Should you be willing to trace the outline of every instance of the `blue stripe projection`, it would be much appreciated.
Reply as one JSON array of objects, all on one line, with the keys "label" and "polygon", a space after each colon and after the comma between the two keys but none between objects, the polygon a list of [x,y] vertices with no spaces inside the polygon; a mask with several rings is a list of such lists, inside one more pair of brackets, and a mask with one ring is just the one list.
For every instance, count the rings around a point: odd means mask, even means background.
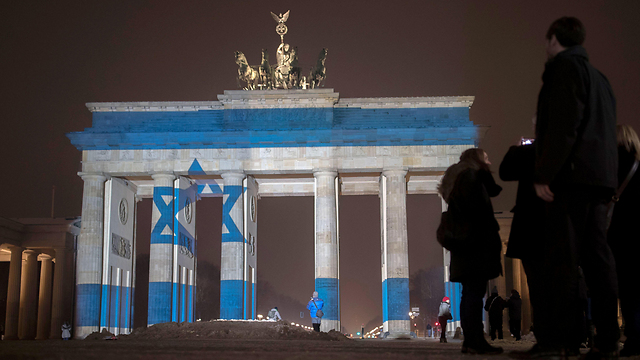
[{"label": "blue stripe projection", "polygon": [[186,321],[186,317],[188,297],[187,299],[186,294],[186,285],[184,284],[180,284],[181,289],[180,290],[181,295],[180,308],[180,322],[182,322]]},{"label": "blue stripe projection", "polygon": [[[167,225],[173,231],[173,203],[174,203],[173,199],[174,191],[173,187],[155,186],[153,193],[153,202],[160,212],[161,216],[157,223],[154,226],[151,233],[150,244],[172,244],[174,240],[173,238],[173,234],[169,235],[168,234],[162,235],[162,232]],[[162,196],[171,196],[171,200],[169,204],[166,204]]]},{"label": "blue stripe projection", "polygon": [[108,285],[109,291],[108,303],[106,303],[106,307],[108,310],[108,322],[106,326],[115,327],[117,311],[117,287],[112,285]]},{"label": "blue stripe projection", "polygon": [[173,284],[172,282],[172,316],[171,321],[176,322],[180,321],[179,320],[179,315],[180,311],[179,304],[179,297],[178,288],[179,284],[174,282]]},{"label": "blue stripe projection", "polygon": [[222,280],[220,283],[220,319],[243,319],[243,280]]},{"label": "blue stripe projection", "polygon": [[235,148],[299,146],[410,145],[440,145],[475,144],[478,138],[477,127],[469,119],[469,109],[465,107],[438,108],[374,109],[340,108],[234,109],[207,111],[137,112],[93,112],[93,127],[66,135],[79,150],[115,149],[210,148]]},{"label": "blue stripe projection", "polygon": [[121,319],[121,327],[127,330],[127,332],[130,327],[130,310],[132,306],[130,303],[130,287],[122,286],[123,299],[122,303],[123,303]]},{"label": "blue stripe projection", "polygon": [[222,222],[228,231],[228,233],[223,233],[221,239],[222,242],[243,242],[244,240],[243,236],[240,230],[239,230],[231,216],[231,210],[242,194],[243,186],[239,185],[224,185],[224,195],[228,195],[223,204]]},{"label": "blue stripe projection", "polygon": [[445,282],[445,296],[450,297],[451,306],[451,310],[453,319],[449,321],[460,321],[460,302],[461,298],[462,286],[460,283],[452,282]]},{"label": "blue stripe projection", "polygon": [[76,284],[76,317],[75,322],[76,326],[86,326],[99,328],[100,322],[100,310],[101,284]]},{"label": "blue stripe projection", "polygon": [[383,311],[383,323],[388,321],[388,304],[387,297],[388,299],[387,292],[387,284],[386,280],[382,282],[382,291]]},{"label": "blue stripe projection", "polygon": [[382,283],[383,291],[383,322],[390,320],[411,320],[408,314],[410,310],[409,289],[409,278],[388,278]]},{"label": "blue stripe projection", "polygon": [[101,295],[101,301],[100,324],[101,327],[107,327],[109,323],[109,317],[108,319],[109,311],[109,302],[110,286],[105,284],[101,285],[102,290]]},{"label": "blue stripe projection", "polygon": [[[132,322],[134,318],[135,312],[135,305],[134,307],[135,301],[131,301],[130,304],[130,313],[127,319],[127,328],[131,330],[133,326]],[[136,281],[133,281],[131,286],[128,290],[130,289],[130,299],[135,299],[135,287],[133,283]]]},{"label": "blue stripe projection", "polygon": [[339,280],[336,278],[315,278],[315,289],[318,293],[319,297],[323,300],[324,304],[322,310],[325,315],[321,319],[330,320],[340,320],[338,312],[339,304]]},{"label": "blue stripe projection", "polygon": [[149,282],[148,313],[148,325],[167,322],[171,322],[171,300],[172,282]]}]

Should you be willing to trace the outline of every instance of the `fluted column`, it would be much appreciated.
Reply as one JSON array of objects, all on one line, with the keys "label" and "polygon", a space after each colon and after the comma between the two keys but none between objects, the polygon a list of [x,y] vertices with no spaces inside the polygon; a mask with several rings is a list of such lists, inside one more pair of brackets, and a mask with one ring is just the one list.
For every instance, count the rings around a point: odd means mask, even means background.
[{"label": "fluted column", "polygon": [[11,252],[9,273],[6,314],[5,327],[5,340],[13,340],[18,339],[18,331],[20,302],[21,282],[22,262],[22,253],[24,248],[16,246],[10,246],[9,249]]},{"label": "fluted column", "polygon": [[149,278],[148,317],[148,325],[166,322],[171,322],[172,304],[172,283],[174,228],[174,185],[175,175],[166,173],[152,174],[154,182],[151,228],[150,249]]},{"label": "fluted column", "polygon": [[340,331],[339,292],[339,279],[338,268],[339,254],[337,234],[337,214],[335,181],[338,173],[334,171],[320,171],[314,173],[315,182],[315,289],[324,303],[323,311],[324,315],[321,321],[321,331],[326,332],[333,330]]},{"label": "fluted column", "polygon": [[381,179],[382,240],[383,264],[382,268],[383,290],[383,329],[393,337],[404,337],[410,334],[409,272],[407,223],[406,208],[406,170],[384,170]]},{"label": "fluted column", "polygon": [[41,267],[40,284],[38,300],[37,331],[36,339],[42,340],[49,338],[49,333],[51,321],[51,291],[52,287],[51,283],[52,277],[52,257],[43,253],[41,256]]},{"label": "fluted column", "polygon": [[82,178],[84,182],[82,210],[82,223],[81,232],[77,242],[76,283],[75,324],[72,335],[77,339],[83,339],[91,333],[99,330],[100,320],[100,305],[102,289],[102,263],[104,220],[104,195],[106,176],[99,174],[83,174]]},{"label": "fluted column", "polygon": [[18,332],[20,340],[30,339],[34,339],[36,335],[36,321],[37,285],[37,257],[38,253],[32,250],[26,250],[24,253],[25,259],[22,270],[20,298],[19,325]]},{"label": "fluted column", "polygon": [[220,319],[244,319],[244,310],[244,243],[243,186],[244,173],[228,173],[222,175],[224,181],[223,198],[221,261],[220,306]]},{"label": "fluted column", "polygon": [[55,339],[61,339],[61,327],[66,319],[63,319],[64,305],[64,289],[65,283],[64,275],[67,252],[67,250],[63,248],[55,248],[55,267],[53,276],[54,280],[52,291],[51,321],[50,332],[50,338]]}]

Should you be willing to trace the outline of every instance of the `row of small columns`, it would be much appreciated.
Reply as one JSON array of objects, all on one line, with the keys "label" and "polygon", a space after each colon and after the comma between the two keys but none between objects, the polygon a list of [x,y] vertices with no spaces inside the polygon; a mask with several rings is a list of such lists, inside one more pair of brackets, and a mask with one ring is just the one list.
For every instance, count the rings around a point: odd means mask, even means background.
[{"label": "row of small columns", "polygon": [[[53,289],[51,285],[52,271],[52,256],[45,254],[40,255],[41,262],[40,286],[38,294],[37,281],[37,264],[39,252],[33,250],[29,250],[16,246],[10,246],[11,255],[8,288],[5,327],[5,340],[59,338],[61,334],[61,326],[63,322],[64,296],[63,286],[64,260],[66,253],[66,249],[55,249],[56,266]],[[37,320],[36,317],[36,302],[37,304]]]}]

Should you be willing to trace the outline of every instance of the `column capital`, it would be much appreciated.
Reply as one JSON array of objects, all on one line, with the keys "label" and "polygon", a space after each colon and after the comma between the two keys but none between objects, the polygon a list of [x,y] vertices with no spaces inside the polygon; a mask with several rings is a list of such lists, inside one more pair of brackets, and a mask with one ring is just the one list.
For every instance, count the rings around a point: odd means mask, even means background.
[{"label": "column capital", "polygon": [[23,253],[26,256],[31,256],[35,255],[36,256],[40,254],[40,252],[32,249],[26,249],[28,250],[24,250]]},{"label": "column capital", "polygon": [[160,173],[152,173],[151,176],[153,180],[169,180],[171,181],[175,180],[176,177],[174,173],[170,173],[164,172],[166,173],[162,173],[158,172]]},{"label": "column capital", "polygon": [[333,169],[314,169],[314,170],[313,174],[315,178],[321,177],[322,176],[326,176],[335,177],[338,175],[337,170]]},{"label": "column capital", "polygon": [[22,252],[26,249],[25,248],[20,246],[14,245],[8,245],[7,248],[13,253],[15,251]]},{"label": "column capital", "polygon": [[85,182],[88,181],[97,181],[104,182],[107,180],[107,176],[105,174],[101,173],[91,173],[79,172],[78,174]]},{"label": "column capital", "polygon": [[241,179],[241,180],[245,178],[245,174],[242,172],[227,172],[221,174],[221,177],[226,180],[227,179]]},{"label": "column capital", "polygon": [[41,261],[52,260],[53,257],[51,255],[44,253],[42,253],[38,255],[38,260]]},{"label": "column capital", "polygon": [[382,175],[387,176],[406,176],[408,171],[406,170],[408,169],[400,168],[391,168],[387,169],[383,169],[382,174]]}]

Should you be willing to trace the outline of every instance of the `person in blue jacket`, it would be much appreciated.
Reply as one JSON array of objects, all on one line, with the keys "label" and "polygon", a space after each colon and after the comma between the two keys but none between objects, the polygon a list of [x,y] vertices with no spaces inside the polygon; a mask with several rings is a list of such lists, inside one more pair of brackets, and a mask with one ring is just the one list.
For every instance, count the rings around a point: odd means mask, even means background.
[{"label": "person in blue jacket", "polygon": [[321,317],[323,316],[322,308],[324,304],[322,299],[318,297],[318,292],[314,290],[313,295],[308,304],[307,308],[310,312],[310,316],[312,319],[312,323],[313,327],[316,332],[320,332]]}]

